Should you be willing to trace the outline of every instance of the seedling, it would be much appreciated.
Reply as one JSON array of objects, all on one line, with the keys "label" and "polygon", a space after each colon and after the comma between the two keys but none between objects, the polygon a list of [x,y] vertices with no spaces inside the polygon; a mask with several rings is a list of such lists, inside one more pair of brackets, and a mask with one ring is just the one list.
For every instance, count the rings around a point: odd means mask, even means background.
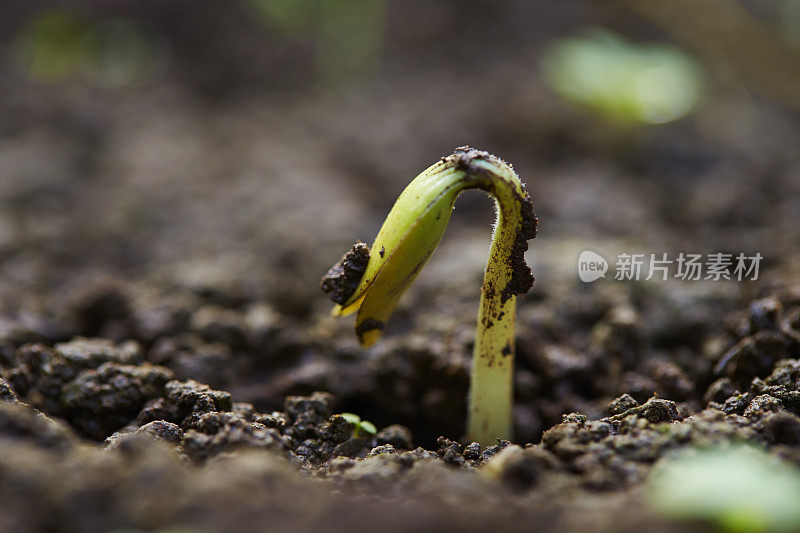
[{"label": "seedling", "polygon": [[467,437],[482,444],[493,444],[497,438],[510,439],[512,432],[514,329],[516,296],[527,293],[535,280],[524,258],[528,240],[535,237],[538,220],[534,214],[531,200],[519,178],[510,165],[491,154],[462,146],[424,171],[411,182],[396,201],[370,249],[363,243],[356,243],[323,278],[321,287],[337,305],[332,312],[336,317],[358,312],[355,329],[362,346],[369,346],[377,341],[404,291],[408,288],[440,242],[458,195],[466,189],[482,189],[495,198],[498,217],[494,229],[488,262],[482,287],[472,365],[467,430]]},{"label": "seedling", "polygon": [[351,413],[342,413],[339,415],[354,426],[353,438],[358,438],[364,435],[374,435],[377,433],[377,429],[373,423],[361,419],[358,415]]}]

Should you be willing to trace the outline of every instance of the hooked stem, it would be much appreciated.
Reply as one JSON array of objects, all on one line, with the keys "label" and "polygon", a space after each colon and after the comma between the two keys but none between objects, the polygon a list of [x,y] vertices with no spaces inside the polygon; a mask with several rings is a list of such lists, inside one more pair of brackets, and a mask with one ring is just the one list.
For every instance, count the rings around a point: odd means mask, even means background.
[{"label": "hooked stem", "polygon": [[[513,171],[500,173],[491,168],[489,172],[481,172],[483,179],[477,185],[489,193],[496,201],[498,217],[493,234],[489,257],[482,286],[472,363],[467,426],[467,438],[483,445],[494,444],[498,438],[511,440],[513,432],[513,374],[515,347],[514,325],[516,310],[516,294],[525,294],[532,287],[533,277],[523,257],[528,247],[527,240],[535,237],[537,220],[533,214],[531,202],[521,183]],[[472,163],[482,170],[481,159]]]}]

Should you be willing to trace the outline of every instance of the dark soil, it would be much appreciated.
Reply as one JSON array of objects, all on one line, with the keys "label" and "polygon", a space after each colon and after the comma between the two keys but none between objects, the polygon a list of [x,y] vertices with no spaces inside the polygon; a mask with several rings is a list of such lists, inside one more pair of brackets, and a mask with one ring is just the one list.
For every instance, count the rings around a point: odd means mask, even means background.
[{"label": "dark soil", "polygon": [[[120,337],[140,339],[121,342],[77,336],[67,343],[14,322],[4,328],[0,418],[3,530],[102,531],[121,526],[147,528],[174,524],[202,530],[267,528],[343,530],[406,529],[430,524],[472,530],[493,524],[511,530],[535,527],[576,527],[575,509],[581,508],[581,520],[607,520],[625,507],[625,526],[654,528],[661,522],[640,503],[637,489],[657,460],[677,448],[740,441],[761,444],[792,463],[800,464],[800,291],[783,288],[723,317],[730,345],[719,351],[685,351],[686,357],[633,357],[654,336],[629,306],[609,305],[586,330],[593,337],[584,353],[534,337],[533,330],[552,331],[546,324],[536,326],[535,312],[522,313],[516,392],[518,444],[503,442],[487,448],[461,442],[469,342],[457,348],[409,334],[387,340],[383,349],[369,355],[314,334],[289,342],[289,326],[272,332],[270,362],[236,361],[231,353],[251,353],[266,342],[263,321],[252,320],[253,306],[215,307],[211,314],[204,298],[179,291],[143,305],[132,296],[145,288],[110,293],[107,287],[61,310],[64,323],[86,323],[87,301],[114,301],[125,311],[112,315]],[[193,375],[216,376],[223,367],[241,376],[260,371],[271,363],[276,376],[235,395],[191,379]],[[671,328],[657,337],[662,347],[701,343],[716,327],[695,325],[695,332]],[[352,410],[382,426],[376,435],[355,437],[353,425],[336,413]],[[148,341],[136,332],[174,302],[183,300],[161,323],[163,334]],[[659,315],[668,325],[687,318],[681,309],[672,316],[659,300]],[[529,311],[548,306],[545,299],[522,305]],[[566,306],[559,315],[577,321],[578,316]],[[313,389],[333,390],[298,396],[291,393]],[[592,500],[603,504],[585,510]]]},{"label": "dark soil", "polygon": [[[581,1],[542,9],[541,3],[511,2],[488,14],[485,2],[444,3],[392,3],[389,25],[383,70],[342,90],[310,82],[313,42],[269,34],[212,4],[197,5],[191,28],[167,8],[150,14],[176,44],[172,71],[140,89],[102,91],[75,81],[53,86],[31,84],[12,64],[0,63],[0,451],[0,532],[103,532],[115,530],[266,531],[706,531],[710,526],[669,521],[650,510],[642,486],[658,459],[686,447],[745,441],[800,467],[800,153],[800,120],[776,103],[711,86],[706,102],[684,121],[649,127],[620,127],[576,111],[545,89],[535,67],[541,45],[554,36],[599,23]],[[377,346],[360,349],[350,319],[333,319],[318,280],[355,238],[370,242],[399,192],[419,171],[467,141],[513,162],[535,200],[540,233],[525,253],[533,227],[520,238],[520,268],[532,265],[537,285],[518,301],[515,385],[515,438],[487,448],[463,441],[475,317],[494,213],[485,195],[464,193],[438,251],[401,302]],[[576,279],[576,257],[588,248],[611,260],[620,253],[760,253],[764,256],[758,281],[615,281],[613,269],[591,285]],[[351,255],[329,279],[332,292],[345,300],[364,261]],[[645,41],[668,38],[640,21],[611,14],[620,29],[632,24]],[[340,414],[353,413],[378,426],[376,435],[360,433]],[[464,38],[441,40],[439,26],[457,27]],[[9,20],[24,16],[22,4],[8,11]]]}]

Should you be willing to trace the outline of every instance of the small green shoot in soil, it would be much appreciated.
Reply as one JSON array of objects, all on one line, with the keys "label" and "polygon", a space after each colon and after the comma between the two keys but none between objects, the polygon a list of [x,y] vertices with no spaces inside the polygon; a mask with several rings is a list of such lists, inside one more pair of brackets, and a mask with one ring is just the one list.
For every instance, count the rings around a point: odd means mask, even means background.
[{"label": "small green shoot in soil", "polygon": [[535,237],[538,221],[533,212],[532,202],[521,181],[510,165],[488,153],[463,146],[424,171],[411,182],[396,201],[370,249],[363,243],[357,243],[323,278],[321,286],[336,304],[333,315],[340,316],[358,312],[355,329],[362,346],[369,346],[379,339],[401,296],[410,285],[439,244],[459,194],[466,189],[482,189],[495,199],[498,213],[482,287],[472,364],[467,431],[467,438],[488,446],[498,439],[510,439],[512,434],[514,331],[516,296],[527,293],[535,280],[524,258],[528,240]]},{"label": "small green shoot in soil", "polygon": [[366,420],[362,420],[360,416],[352,413],[342,413],[339,415],[354,426],[353,438],[358,438],[367,435],[373,436],[377,433],[377,429],[374,424]]}]

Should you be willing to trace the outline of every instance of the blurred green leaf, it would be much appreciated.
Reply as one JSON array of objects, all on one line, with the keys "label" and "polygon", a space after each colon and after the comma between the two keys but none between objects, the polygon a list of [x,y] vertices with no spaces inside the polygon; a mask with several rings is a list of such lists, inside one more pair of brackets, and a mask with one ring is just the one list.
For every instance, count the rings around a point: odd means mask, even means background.
[{"label": "blurred green leaf", "polygon": [[361,423],[361,419],[358,415],[351,413],[341,413],[340,416],[350,423],[356,425],[360,424]]},{"label": "blurred green leaf", "polygon": [[696,62],[677,48],[664,45],[635,45],[607,31],[596,31],[589,35],[564,39],[546,52],[543,62],[543,74],[548,85],[561,97],[576,104],[588,107],[615,120],[638,123],[665,123],[679,119],[692,111],[701,97],[703,90],[703,76]]},{"label": "blurred green leaf", "polygon": [[368,77],[378,68],[383,47],[385,23],[385,0],[320,0],[320,21],[316,60],[316,66],[321,78],[329,83],[347,79]]},{"label": "blurred green leaf", "polygon": [[50,10],[37,15],[19,34],[14,49],[17,62],[31,79],[38,82],[57,83],[66,81],[81,72],[92,85],[108,88],[138,86],[150,81],[165,64],[167,57],[166,40],[155,27],[145,22],[127,19],[109,20],[92,25],[89,21],[64,10]]},{"label": "blurred green leaf", "polygon": [[377,433],[377,429],[374,424],[368,421],[362,421],[360,425],[360,428],[365,432],[371,435],[375,435]]},{"label": "blurred green leaf", "polygon": [[243,0],[245,7],[249,9],[257,19],[264,23],[278,28],[289,33],[295,33],[309,31],[314,27],[316,20],[319,0]]},{"label": "blurred green leaf", "polygon": [[800,0],[784,0],[782,6],[780,17],[780,22],[783,30],[787,38],[792,41],[795,45],[800,45]]},{"label": "blurred green leaf", "polygon": [[648,480],[646,495],[651,505],[665,516],[674,519],[705,520],[716,524],[726,531],[738,533],[758,533],[768,531],[800,531],[800,470],[773,457],[760,449],[742,445],[734,445],[723,448],[685,451],[658,464]]},{"label": "blurred green leaf", "polygon": [[154,27],[144,22],[134,20],[121,19],[103,22],[93,27],[82,40],[80,59],[81,68],[91,83],[97,86],[108,88],[139,86],[153,79],[166,60],[166,50],[165,41]]},{"label": "blurred green leaf", "polygon": [[38,82],[55,83],[64,81],[72,76],[77,69],[79,57],[79,47],[88,26],[87,21],[65,10],[55,9],[45,11],[37,15],[23,28],[17,37],[13,51],[16,61],[31,79]]},{"label": "blurred green leaf", "polygon": [[343,81],[369,78],[379,66],[384,43],[386,0],[242,0],[245,7],[258,20],[270,28],[276,28],[288,34],[306,34],[316,39],[315,64],[319,79],[326,85],[335,85]]}]

